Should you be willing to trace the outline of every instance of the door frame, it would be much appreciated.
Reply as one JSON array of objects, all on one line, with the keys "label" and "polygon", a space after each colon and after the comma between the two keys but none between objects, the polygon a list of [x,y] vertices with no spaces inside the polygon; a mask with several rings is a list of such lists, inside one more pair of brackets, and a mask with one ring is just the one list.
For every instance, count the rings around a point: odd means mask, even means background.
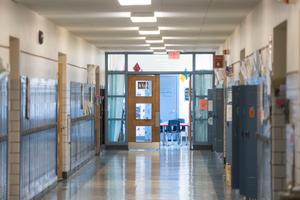
[{"label": "door frame", "polygon": [[[136,72],[128,70],[128,56],[133,54],[138,55],[151,55],[154,53],[144,52],[105,52],[105,89],[106,87],[105,94],[105,102],[107,102],[105,106],[105,148],[107,149],[128,150],[128,75],[157,75],[178,74],[187,73],[192,81],[191,86],[195,89],[195,75],[200,73],[207,73],[214,74],[214,70],[196,70],[196,54],[210,54],[214,56],[216,52],[184,52],[180,54],[188,54],[192,55],[192,71],[185,72],[183,71],[146,71]],[[109,97],[107,88],[108,84],[108,75],[116,75],[121,74],[125,76],[125,95],[117,96],[125,98],[125,108],[126,112],[125,119],[125,141],[121,143],[113,143],[108,141],[108,97]],[[108,71],[108,55],[124,55],[125,59],[125,67],[123,71]],[[190,142],[191,140],[190,147],[192,149],[202,149],[202,147],[206,148],[208,146],[207,143],[195,144],[194,142],[193,131],[195,130],[195,126],[194,117],[190,121],[190,125],[189,129],[190,135]],[[192,106],[190,115],[194,116],[195,108],[195,93],[191,92],[190,96],[191,100],[191,106]],[[215,77],[213,75],[213,82],[214,84]],[[213,88],[216,86],[213,84]]]}]

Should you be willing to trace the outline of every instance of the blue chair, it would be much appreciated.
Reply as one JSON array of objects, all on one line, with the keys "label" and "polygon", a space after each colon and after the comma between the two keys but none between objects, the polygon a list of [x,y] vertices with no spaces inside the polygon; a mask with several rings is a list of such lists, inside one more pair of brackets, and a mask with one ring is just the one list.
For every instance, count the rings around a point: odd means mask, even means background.
[{"label": "blue chair", "polygon": [[[178,141],[180,130],[180,121],[178,120],[169,120],[168,123],[167,131],[168,135],[168,139],[167,139],[169,142],[169,136],[171,136],[171,142]],[[173,140],[174,136],[175,138],[175,140]]]},{"label": "blue chair", "polygon": [[[188,133],[186,131],[186,127],[185,126],[181,126],[179,136],[180,134],[179,138],[180,136],[180,144],[182,144],[182,141],[184,137],[185,139],[186,146],[188,143]],[[185,119],[177,119],[181,122],[179,123],[185,123]]]}]

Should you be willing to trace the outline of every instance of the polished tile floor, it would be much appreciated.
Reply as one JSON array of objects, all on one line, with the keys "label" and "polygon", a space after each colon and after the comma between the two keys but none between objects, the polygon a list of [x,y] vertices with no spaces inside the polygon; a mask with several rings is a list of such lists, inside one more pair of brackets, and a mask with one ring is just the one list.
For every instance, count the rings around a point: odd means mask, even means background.
[{"label": "polished tile floor", "polygon": [[211,200],[238,199],[225,185],[222,161],[219,160],[215,154],[210,152],[190,151],[186,148],[165,147],[157,151],[106,151],[100,158],[96,158],[84,167],[77,173],[66,181],[59,183],[56,188],[49,192],[44,198],[47,200],[65,199],[84,200],[98,200],[102,199],[109,200],[121,200],[125,199],[148,200],[187,200],[191,199],[202,200]]}]

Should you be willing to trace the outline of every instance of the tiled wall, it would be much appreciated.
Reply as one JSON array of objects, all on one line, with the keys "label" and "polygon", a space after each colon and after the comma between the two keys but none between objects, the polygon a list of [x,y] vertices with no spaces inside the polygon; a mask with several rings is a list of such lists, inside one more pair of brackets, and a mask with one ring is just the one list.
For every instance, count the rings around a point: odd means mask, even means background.
[{"label": "tiled wall", "polygon": [[287,75],[287,97],[290,101],[290,123],[295,125],[295,131],[296,135],[295,139],[296,139],[295,143],[296,147],[296,156],[295,158],[296,162],[295,177],[296,185],[300,185],[300,128],[300,100],[299,73],[292,73]]}]

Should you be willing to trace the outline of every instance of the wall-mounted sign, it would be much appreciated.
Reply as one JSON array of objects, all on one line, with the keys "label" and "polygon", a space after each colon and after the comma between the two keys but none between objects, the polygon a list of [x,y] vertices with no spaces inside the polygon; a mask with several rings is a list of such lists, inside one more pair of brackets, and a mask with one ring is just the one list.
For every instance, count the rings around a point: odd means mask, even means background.
[{"label": "wall-mounted sign", "polygon": [[180,52],[178,51],[169,51],[168,53],[169,59],[180,59]]},{"label": "wall-mounted sign", "polygon": [[135,72],[139,72],[141,69],[140,65],[139,65],[137,62],[133,68]]},{"label": "wall-mounted sign", "polygon": [[199,103],[200,107],[200,110],[208,110],[208,100],[206,99],[200,99]]},{"label": "wall-mounted sign", "polygon": [[213,67],[214,65],[214,69],[219,69],[224,68],[224,55],[214,55],[214,60],[213,65],[214,63]]},{"label": "wall-mounted sign", "polygon": [[189,97],[190,93],[189,88],[185,88],[185,101],[189,101]]}]

